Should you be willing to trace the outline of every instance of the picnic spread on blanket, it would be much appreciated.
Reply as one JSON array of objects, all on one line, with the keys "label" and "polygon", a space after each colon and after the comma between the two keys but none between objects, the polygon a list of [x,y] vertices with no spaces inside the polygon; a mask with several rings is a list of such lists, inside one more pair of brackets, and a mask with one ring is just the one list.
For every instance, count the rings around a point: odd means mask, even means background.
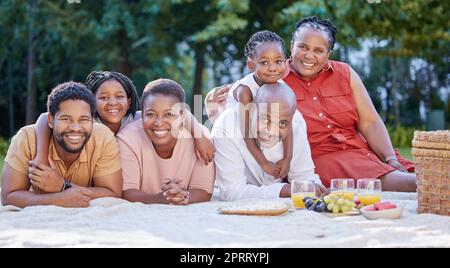
[{"label": "picnic spread on blanket", "polygon": [[351,179],[336,179],[331,182],[331,193],[315,196],[313,182],[292,183],[292,198],[260,199],[247,199],[226,202],[219,200],[219,194],[215,192],[211,201],[182,206],[134,203],[119,198],[100,198],[91,201],[89,208],[65,208],[54,206],[33,206],[22,209],[12,206],[0,206],[0,247],[331,247],[450,247],[450,158],[449,131],[424,132],[416,131],[412,151],[416,165],[417,183],[417,193],[388,192],[382,191],[379,179],[362,179],[355,182]]},{"label": "picnic spread on blanket", "polygon": [[[225,202],[216,200],[185,206],[175,206],[155,204],[147,205],[114,198],[104,198],[92,200],[89,208],[63,208],[55,206],[38,206],[19,209],[9,206],[0,207],[0,247],[450,247],[450,221],[448,216],[417,213],[417,195],[413,193],[382,192],[382,201],[388,201],[405,208],[400,219],[384,219],[370,220],[361,215],[352,216],[332,217],[306,209],[293,209],[289,198],[272,200],[250,199],[231,202]],[[233,206],[240,208],[253,204],[254,208],[263,207],[272,202],[278,206],[285,204],[289,206],[289,210],[277,216],[250,216],[221,214],[221,209]]]}]

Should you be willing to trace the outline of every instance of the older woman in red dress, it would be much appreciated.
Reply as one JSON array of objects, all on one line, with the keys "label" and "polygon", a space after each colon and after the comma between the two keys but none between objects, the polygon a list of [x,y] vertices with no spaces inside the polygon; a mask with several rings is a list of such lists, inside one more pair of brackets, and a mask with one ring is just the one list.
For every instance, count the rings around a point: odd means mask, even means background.
[{"label": "older woman in red dress", "polygon": [[[335,42],[336,29],[329,20],[321,20],[316,17],[309,17],[297,22],[291,41],[291,57],[288,63],[288,72],[283,80],[287,83],[294,92],[297,98],[297,107],[306,121],[308,137],[316,170],[325,186],[329,186],[331,178],[381,178],[383,190],[392,191],[416,191],[415,174],[407,172],[414,169],[413,163],[403,158],[394,151],[385,126],[375,109],[367,91],[358,74],[346,63],[328,60]],[[223,102],[222,93],[228,89],[223,87],[213,90],[207,97],[207,103],[219,103]]]}]

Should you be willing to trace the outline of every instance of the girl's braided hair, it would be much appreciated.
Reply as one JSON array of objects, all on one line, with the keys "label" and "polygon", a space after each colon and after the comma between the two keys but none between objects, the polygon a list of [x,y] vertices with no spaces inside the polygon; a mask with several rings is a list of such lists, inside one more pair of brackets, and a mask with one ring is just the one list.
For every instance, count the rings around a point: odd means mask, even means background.
[{"label": "girl's braided hair", "polygon": [[259,31],[252,35],[245,46],[244,51],[245,58],[246,57],[253,57],[255,52],[256,47],[263,43],[270,42],[275,42],[279,43],[282,48],[284,55],[284,42],[282,38],[277,34],[273,32],[265,30],[263,31]]},{"label": "girl's braided hair", "polygon": [[140,109],[139,98],[135,87],[131,80],[126,76],[118,72],[108,71],[92,71],[87,77],[85,83],[86,87],[92,91],[95,96],[96,92],[101,85],[103,83],[110,80],[114,80],[120,83],[126,92],[127,98],[131,99],[131,104],[125,116],[127,116],[131,113],[134,118],[135,113]]}]

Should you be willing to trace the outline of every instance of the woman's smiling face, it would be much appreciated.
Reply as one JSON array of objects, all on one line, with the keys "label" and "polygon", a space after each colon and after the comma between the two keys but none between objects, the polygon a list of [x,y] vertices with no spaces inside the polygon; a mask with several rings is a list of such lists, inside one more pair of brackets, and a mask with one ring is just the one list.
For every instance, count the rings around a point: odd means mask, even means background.
[{"label": "woman's smiling face", "polygon": [[308,80],[314,78],[324,67],[331,53],[329,40],[327,34],[321,31],[307,28],[297,30],[300,31],[295,34],[291,44],[292,63],[297,73],[303,78]]},{"label": "woman's smiling face", "polygon": [[143,111],[142,115],[143,127],[147,135],[153,144],[161,146],[172,143],[177,139],[179,130],[182,125],[184,114],[184,106],[178,99],[173,96],[158,94],[147,96],[143,103]]}]

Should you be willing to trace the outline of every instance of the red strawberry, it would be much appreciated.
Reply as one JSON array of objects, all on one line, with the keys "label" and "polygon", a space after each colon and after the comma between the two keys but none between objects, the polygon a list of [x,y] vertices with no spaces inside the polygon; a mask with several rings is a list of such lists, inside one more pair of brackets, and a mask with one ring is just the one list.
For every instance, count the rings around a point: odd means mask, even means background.
[{"label": "red strawberry", "polygon": [[367,206],[365,210],[368,211],[376,211],[377,209],[373,206],[368,206],[368,208]]},{"label": "red strawberry", "polygon": [[384,204],[379,206],[379,210],[384,210],[396,208],[398,207],[394,204],[390,203],[386,204]]},{"label": "red strawberry", "polygon": [[379,202],[373,205],[376,211],[377,210],[381,210],[381,206],[382,207],[386,205],[390,204],[390,202]]}]

